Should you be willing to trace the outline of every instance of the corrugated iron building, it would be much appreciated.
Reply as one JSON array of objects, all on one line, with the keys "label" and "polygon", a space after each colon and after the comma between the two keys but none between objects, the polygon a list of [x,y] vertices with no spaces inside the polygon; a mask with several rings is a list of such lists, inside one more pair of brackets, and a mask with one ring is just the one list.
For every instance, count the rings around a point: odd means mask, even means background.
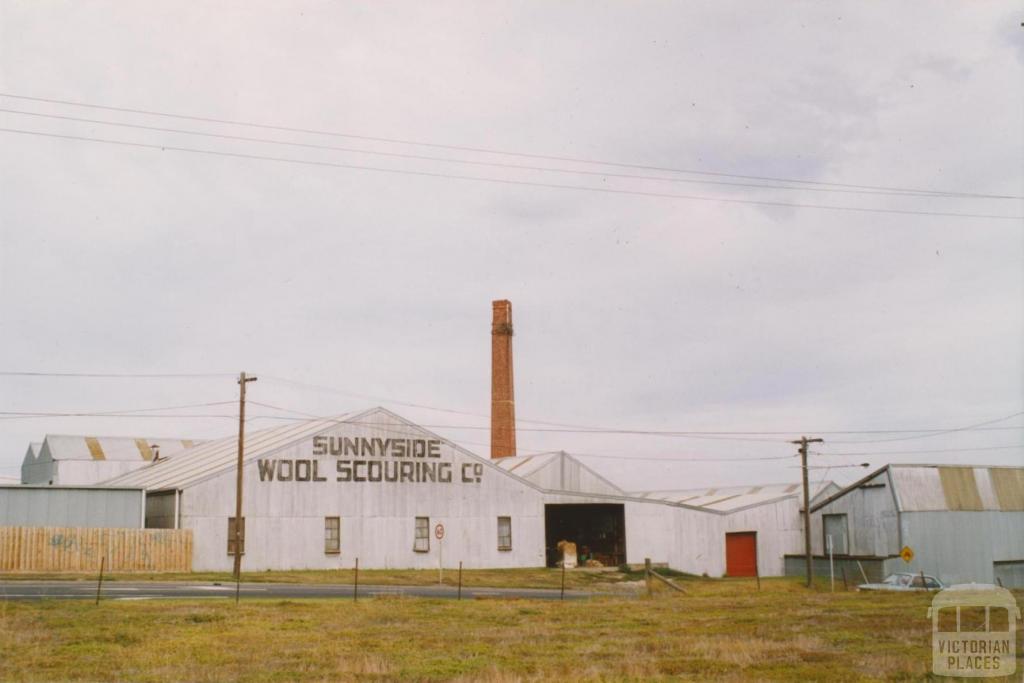
[{"label": "corrugated iron building", "polygon": [[23,459],[21,481],[25,484],[89,486],[145,466],[157,456],[167,457],[196,444],[193,440],[176,438],[95,437],[91,436],[47,435],[43,441],[30,444]]},{"label": "corrugated iron building", "polygon": [[[893,464],[885,467],[812,506],[812,553],[824,557],[827,535],[832,537],[834,555],[879,562],[882,575],[896,571],[926,572],[949,584],[972,582],[1001,583],[1008,587],[1024,587],[1024,467],[999,467]],[[909,564],[898,556],[905,546],[914,552]]]},{"label": "corrugated iron building", "polygon": [[[725,539],[730,524],[739,524],[737,512],[627,494],[571,456],[561,452],[490,460],[480,457],[382,408],[360,413],[293,423],[246,434],[244,475],[243,550],[245,567],[252,570],[350,567],[357,556],[362,567],[437,568],[442,553],[445,566],[488,567],[528,567],[550,565],[557,558],[557,541],[575,541],[578,553],[606,564],[642,563],[645,558],[691,573],[721,576],[726,572]],[[146,519],[148,527],[192,529],[195,570],[226,570],[232,565],[237,444],[234,436],[206,443],[110,480],[110,484],[147,489]],[[763,553],[774,552],[769,527],[762,527]],[[442,542],[434,536],[438,523],[446,528]],[[766,492],[765,501],[793,497]]]},{"label": "corrugated iron building", "polygon": [[0,527],[136,528],[144,528],[145,493],[141,488],[66,486],[58,487],[26,485],[0,486]]},{"label": "corrugated iron building", "polygon": [[[661,490],[638,492],[632,494],[648,499],[684,504],[721,515],[725,562],[725,576],[781,576],[784,572],[784,555],[803,551],[803,526],[800,514],[802,507],[802,489],[800,484],[766,484],[679,490]],[[811,487],[812,504],[838,491],[839,487],[832,482],[814,482]]]}]

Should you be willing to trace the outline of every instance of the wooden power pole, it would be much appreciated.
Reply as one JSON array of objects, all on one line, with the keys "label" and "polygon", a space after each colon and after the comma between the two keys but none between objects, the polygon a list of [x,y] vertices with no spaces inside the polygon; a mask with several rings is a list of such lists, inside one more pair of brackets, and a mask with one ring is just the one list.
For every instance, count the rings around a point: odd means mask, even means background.
[{"label": "wooden power pole", "polygon": [[804,435],[800,440],[790,442],[800,446],[799,451],[801,458],[803,497],[803,504],[805,552],[807,584],[808,589],[812,586],[813,575],[812,570],[811,539],[810,513],[809,506],[809,484],[807,456],[808,456],[808,443],[824,443],[822,438],[808,438]]},{"label": "wooden power pole", "polygon": [[234,566],[233,571],[235,580],[240,581],[243,529],[242,505],[243,489],[244,428],[245,422],[245,408],[246,384],[257,380],[257,377],[246,378],[246,372],[241,372],[238,382],[240,390],[238,450],[236,481],[236,510],[234,530],[235,542]]}]

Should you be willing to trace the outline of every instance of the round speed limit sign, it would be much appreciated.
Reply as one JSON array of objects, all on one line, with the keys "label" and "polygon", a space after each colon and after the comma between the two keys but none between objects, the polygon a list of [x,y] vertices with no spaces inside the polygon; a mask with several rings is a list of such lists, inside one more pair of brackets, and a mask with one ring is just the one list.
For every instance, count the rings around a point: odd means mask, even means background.
[{"label": "round speed limit sign", "polygon": [[445,530],[443,524],[438,523],[435,527],[434,531],[435,537],[439,540],[443,539],[445,534]]}]

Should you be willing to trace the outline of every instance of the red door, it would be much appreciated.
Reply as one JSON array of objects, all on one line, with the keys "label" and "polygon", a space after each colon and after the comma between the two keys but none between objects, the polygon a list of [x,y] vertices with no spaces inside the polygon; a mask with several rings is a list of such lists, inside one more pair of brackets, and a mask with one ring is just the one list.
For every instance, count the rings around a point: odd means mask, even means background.
[{"label": "red door", "polygon": [[754,577],[757,573],[757,563],[756,532],[726,533],[726,575],[730,577]]}]

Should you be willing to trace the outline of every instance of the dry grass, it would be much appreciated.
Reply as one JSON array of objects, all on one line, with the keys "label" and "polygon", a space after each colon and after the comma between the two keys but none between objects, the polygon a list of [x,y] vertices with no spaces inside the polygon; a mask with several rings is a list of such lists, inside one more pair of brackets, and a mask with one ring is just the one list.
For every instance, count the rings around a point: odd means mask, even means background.
[{"label": "dry grass", "polygon": [[930,668],[930,626],[926,614],[930,596],[923,594],[830,593],[807,590],[792,580],[765,581],[761,593],[749,582],[687,580],[688,596],[659,590],[655,597],[603,597],[566,603],[519,600],[435,600],[389,597],[359,600],[249,600],[236,607],[230,600],[107,601],[97,607],[86,601],[0,602],[0,680],[220,681],[240,679],[258,681],[334,681],[449,680],[500,683],[543,680],[729,681],[752,680],[922,680]]}]

